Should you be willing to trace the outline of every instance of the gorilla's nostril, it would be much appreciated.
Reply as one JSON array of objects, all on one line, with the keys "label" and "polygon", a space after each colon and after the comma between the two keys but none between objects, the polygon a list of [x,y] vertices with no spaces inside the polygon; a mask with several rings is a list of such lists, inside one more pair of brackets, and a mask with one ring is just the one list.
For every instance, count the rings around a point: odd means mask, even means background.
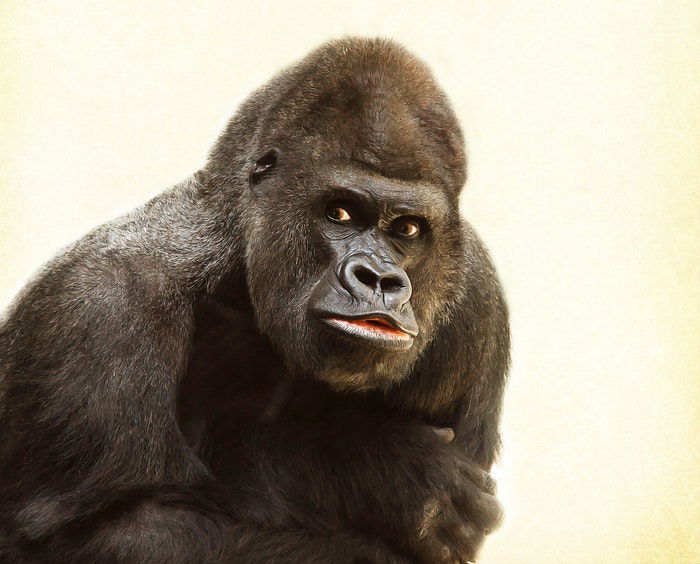
[{"label": "gorilla's nostril", "polygon": [[388,276],[380,279],[380,287],[383,292],[391,292],[403,289],[405,285],[403,281],[400,277],[394,276]]},{"label": "gorilla's nostril", "polygon": [[390,264],[381,264],[377,269],[373,265],[349,262],[343,269],[341,275],[347,290],[351,293],[357,292],[367,298],[367,291],[371,290],[372,294],[378,292],[393,300],[408,299],[411,293],[411,283],[403,271]]},{"label": "gorilla's nostril", "polygon": [[354,276],[363,284],[370,287],[374,288],[376,285],[378,277],[374,272],[367,268],[362,266],[357,266],[353,271]]}]

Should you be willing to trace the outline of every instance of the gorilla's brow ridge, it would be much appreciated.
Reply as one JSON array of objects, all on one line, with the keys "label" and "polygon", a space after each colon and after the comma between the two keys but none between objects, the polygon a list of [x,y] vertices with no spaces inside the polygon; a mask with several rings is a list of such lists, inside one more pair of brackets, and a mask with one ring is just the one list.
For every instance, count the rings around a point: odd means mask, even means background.
[{"label": "gorilla's brow ridge", "polygon": [[378,174],[371,174],[349,170],[339,174],[333,174],[327,187],[328,192],[327,196],[345,198],[374,206],[398,215],[418,215],[430,221],[438,220],[448,215],[449,203],[444,193],[437,185],[423,182],[407,182],[388,178]]}]

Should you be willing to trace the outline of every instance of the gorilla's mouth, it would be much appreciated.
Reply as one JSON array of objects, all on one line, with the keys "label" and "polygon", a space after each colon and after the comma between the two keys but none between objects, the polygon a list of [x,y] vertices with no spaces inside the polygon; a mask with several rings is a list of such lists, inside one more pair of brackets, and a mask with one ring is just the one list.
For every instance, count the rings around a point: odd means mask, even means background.
[{"label": "gorilla's mouth", "polygon": [[391,348],[406,349],[411,347],[416,333],[402,328],[396,321],[385,316],[375,316],[355,318],[343,318],[332,316],[322,319],[330,326],[352,337]]}]

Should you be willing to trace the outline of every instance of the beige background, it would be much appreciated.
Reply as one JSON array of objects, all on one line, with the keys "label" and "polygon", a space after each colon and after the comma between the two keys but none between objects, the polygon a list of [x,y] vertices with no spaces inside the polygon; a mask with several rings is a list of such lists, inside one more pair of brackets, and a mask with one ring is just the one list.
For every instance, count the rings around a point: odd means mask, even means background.
[{"label": "beige background", "polygon": [[0,301],[6,302],[28,276],[59,247],[99,223],[134,206],[197,169],[235,104],[253,87],[324,40],[346,34],[381,35],[398,39],[430,64],[462,119],[470,147],[471,175],[462,201],[463,211],[487,241],[502,275],[512,310],[515,361],[505,408],[505,448],[498,474],[508,513],[506,526],[488,541],[483,562],[700,562],[700,196],[700,5],[693,1],[585,2],[540,1],[390,2],[116,2],[23,2],[4,0],[0,5]]}]

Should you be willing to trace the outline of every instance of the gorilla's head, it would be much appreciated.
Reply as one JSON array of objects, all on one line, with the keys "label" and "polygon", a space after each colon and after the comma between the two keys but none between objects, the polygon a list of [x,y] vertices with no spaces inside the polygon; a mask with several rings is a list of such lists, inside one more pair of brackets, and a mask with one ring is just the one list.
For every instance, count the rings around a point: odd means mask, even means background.
[{"label": "gorilla's head", "polygon": [[248,289],[260,331],[271,339],[291,369],[318,377],[338,389],[365,389],[386,387],[406,376],[458,296],[462,256],[462,226],[456,201],[465,179],[465,160],[462,134],[449,104],[425,65],[400,46],[383,40],[347,39],[325,45],[263,86],[245,101],[213,151],[209,167],[212,173],[244,188],[237,193],[238,209],[245,234]]}]

